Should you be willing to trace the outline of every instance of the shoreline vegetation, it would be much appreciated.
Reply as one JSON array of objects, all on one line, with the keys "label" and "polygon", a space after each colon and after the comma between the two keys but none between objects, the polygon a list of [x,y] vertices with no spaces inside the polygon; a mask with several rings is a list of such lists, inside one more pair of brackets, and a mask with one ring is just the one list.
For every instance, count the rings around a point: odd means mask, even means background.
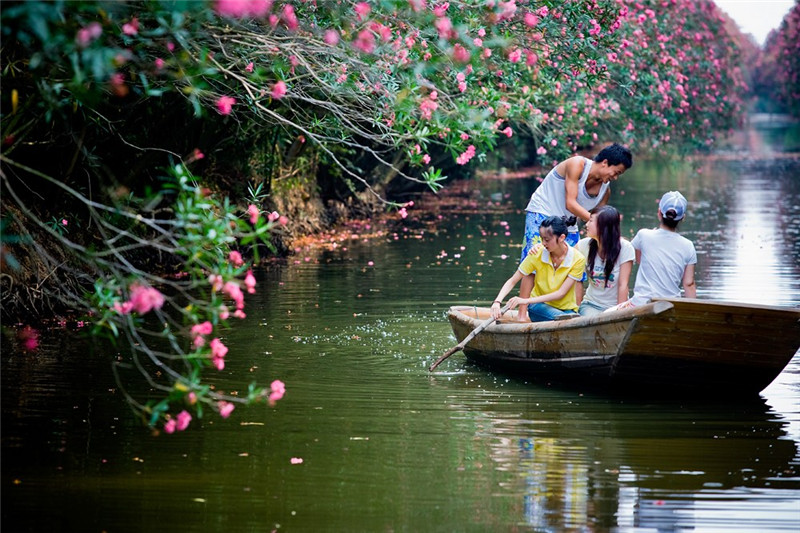
[{"label": "shoreline vegetation", "polygon": [[[128,398],[134,411],[152,428],[187,427],[186,411],[200,417],[203,405],[227,417],[232,405],[268,399],[269,389],[254,387],[246,399],[210,393],[201,375],[223,367],[227,350],[216,334],[246,316],[246,295],[258,290],[251,269],[265,258],[284,257],[313,244],[332,246],[349,238],[386,237],[391,221],[426,212],[417,224],[435,224],[435,212],[452,206],[427,202],[445,184],[458,199],[458,183],[485,168],[545,168],[573,153],[598,151],[604,139],[626,145],[639,157],[713,152],[724,136],[741,129],[748,101],[757,100],[756,111],[799,115],[796,78],[800,65],[794,46],[800,37],[800,6],[796,6],[762,50],[709,0],[558,2],[427,2],[420,0],[329,3],[251,0],[199,0],[192,2],[6,2],[3,7],[0,181],[2,188],[0,308],[4,325],[63,314],[87,317],[94,335],[105,335],[131,350],[130,363],[165,399],[154,403]],[[22,343],[36,348],[32,333]],[[344,223],[342,234],[328,229]],[[163,328],[147,329],[153,319]]]}]

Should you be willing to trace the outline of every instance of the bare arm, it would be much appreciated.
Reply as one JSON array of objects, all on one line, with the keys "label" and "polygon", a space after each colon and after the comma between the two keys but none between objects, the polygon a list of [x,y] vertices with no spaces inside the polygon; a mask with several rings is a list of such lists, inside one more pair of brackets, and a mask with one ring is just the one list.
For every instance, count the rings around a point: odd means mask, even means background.
[{"label": "bare arm", "polygon": [[684,289],[684,297],[689,298],[696,298],[696,287],[694,274],[695,270],[695,265],[691,264],[686,266],[683,276],[682,280],[682,284]]},{"label": "bare arm", "polygon": [[590,217],[589,211],[582,207],[578,202],[579,181],[585,166],[584,158],[576,156],[571,158],[564,162],[565,189],[566,193],[565,204],[566,209],[584,221],[588,221]]},{"label": "bare arm", "polygon": [[618,304],[625,302],[629,299],[629,283],[633,261],[626,261],[620,265],[619,280],[618,278],[617,292]]},{"label": "bare arm", "polygon": [[517,270],[503,285],[497,295],[491,307],[492,315],[495,319],[500,317],[500,311],[501,305],[497,302],[502,302],[504,297],[512,290],[523,277],[523,273]]},{"label": "bare arm", "polygon": [[543,303],[560,299],[564,297],[573,287],[576,282],[576,280],[570,277],[567,277],[560,287],[556,291],[546,294],[534,297],[528,298],[514,297],[509,300],[509,304],[513,307],[522,304],[531,305],[529,304]]}]

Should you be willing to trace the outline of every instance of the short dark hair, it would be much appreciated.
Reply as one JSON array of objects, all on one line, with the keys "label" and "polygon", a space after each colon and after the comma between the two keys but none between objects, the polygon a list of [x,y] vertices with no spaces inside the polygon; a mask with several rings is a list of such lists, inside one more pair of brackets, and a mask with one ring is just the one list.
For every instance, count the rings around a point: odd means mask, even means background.
[{"label": "short dark hair", "polygon": [[594,161],[599,163],[606,160],[610,166],[622,164],[628,169],[632,168],[633,162],[632,154],[629,149],[621,145],[615,143],[604,148],[595,156]]},{"label": "short dark hair", "polygon": [[568,233],[567,223],[566,222],[565,217],[559,216],[549,216],[544,219],[540,224],[540,234],[541,232],[541,228],[550,228],[554,236],[562,235],[566,236]]}]

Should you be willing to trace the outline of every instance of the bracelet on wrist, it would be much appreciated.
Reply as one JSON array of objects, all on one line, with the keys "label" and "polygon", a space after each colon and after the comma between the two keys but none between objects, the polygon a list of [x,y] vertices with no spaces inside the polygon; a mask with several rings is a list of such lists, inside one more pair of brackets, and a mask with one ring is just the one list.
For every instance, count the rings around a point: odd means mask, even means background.
[{"label": "bracelet on wrist", "polygon": [[492,305],[496,304],[495,303],[502,306],[502,302],[497,300],[493,301]]}]

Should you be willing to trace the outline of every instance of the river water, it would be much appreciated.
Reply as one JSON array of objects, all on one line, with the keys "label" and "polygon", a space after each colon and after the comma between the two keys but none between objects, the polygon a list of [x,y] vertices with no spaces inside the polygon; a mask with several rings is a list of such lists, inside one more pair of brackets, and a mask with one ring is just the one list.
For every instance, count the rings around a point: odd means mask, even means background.
[{"label": "river water", "polygon": [[[473,367],[457,353],[430,375],[426,368],[455,342],[444,315],[450,304],[487,304],[517,265],[525,201],[537,183],[534,179],[494,178],[468,184],[457,202],[442,203],[437,225],[420,222],[413,211],[404,228],[370,242],[355,238],[325,252],[302,251],[287,262],[258,271],[259,292],[247,301],[248,318],[227,333],[228,365],[213,380],[223,390],[242,390],[251,381],[284,380],[288,392],[276,407],[239,408],[227,421],[209,415],[180,434],[153,436],[134,420],[116,388],[108,366],[109,352],[55,330],[44,334],[37,354],[2,353],[2,531],[538,531],[800,531],[800,354],[761,395],[725,402],[598,395],[578,388],[539,384]],[[689,215],[680,230],[698,247],[698,297],[800,306],[800,160],[772,152],[753,131],[722,157],[669,163],[641,160],[615,185],[612,201],[624,214],[624,234],[656,224],[657,200],[665,190],[680,189],[689,200]]]}]

